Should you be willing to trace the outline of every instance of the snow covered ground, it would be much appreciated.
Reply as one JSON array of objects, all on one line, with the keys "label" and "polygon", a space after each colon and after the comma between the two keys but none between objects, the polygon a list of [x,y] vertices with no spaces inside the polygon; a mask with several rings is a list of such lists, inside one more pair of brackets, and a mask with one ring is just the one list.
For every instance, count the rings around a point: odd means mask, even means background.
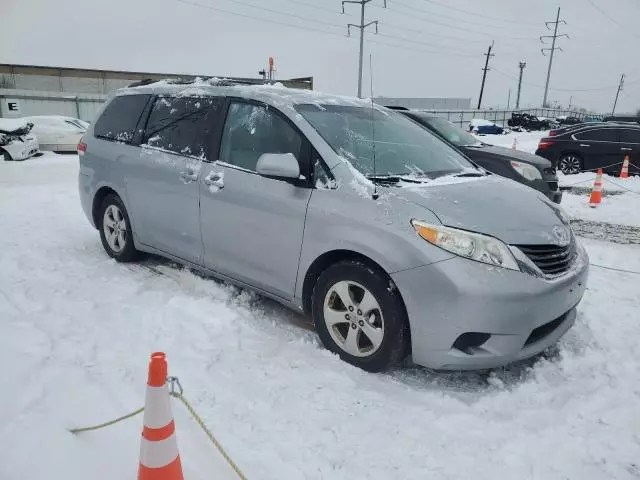
[{"label": "snow covered ground", "polygon": [[512,148],[514,139],[516,139],[516,149],[530,153],[535,153],[540,139],[548,135],[548,131],[533,131],[531,132],[512,132],[502,135],[484,135],[477,137],[483,142],[493,145]]},{"label": "snow covered ground", "polygon": [[[563,197],[562,206],[572,218],[623,225],[640,226],[640,176],[634,176],[627,179],[622,179],[608,175],[603,175],[603,189],[605,193],[610,192],[621,193],[617,195],[605,196],[601,205],[597,208],[591,208],[588,204],[588,192],[592,187],[596,176],[595,172],[585,172],[575,175],[563,175],[560,171],[558,175],[560,187],[573,187],[576,192],[566,191]],[[479,137],[484,143],[511,148],[515,137],[517,149],[531,153],[535,153],[539,140],[548,134],[546,130],[532,132],[512,132],[506,135],[487,135]]]},{"label": "snow covered ground", "polygon": [[[0,162],[0,361],[4,365],[0,403],[0,478],[69,480],[134,478],[137,467],[141,421],[139,417],[101,431],[72,436],[64,429],[108,420],[139,407],[143,401],[149,352],[166,350],[171,374],[180,376],[185,393],[249,479],[396,479],[414,478],[487,479],[637,479],[640,475],[640,321],[640,275],[593,267],[577,324],[558,345],[558,351],[532,364],[492,372],[456,374],[436,373],[412,367],[384,374],[368,374],[342,362],[321,348],[315,334],[301,326],[300,317],[260,297],[195,275],[154,258],[137,265],[121,265],[108,258],[80,209],[76,192],[77,157],[48,155],[21,163]],[[174,403],[178,440],[187,479],[234,478],[179,403]],[[640,271],[640,247],[585,240],[593,264]]]}]

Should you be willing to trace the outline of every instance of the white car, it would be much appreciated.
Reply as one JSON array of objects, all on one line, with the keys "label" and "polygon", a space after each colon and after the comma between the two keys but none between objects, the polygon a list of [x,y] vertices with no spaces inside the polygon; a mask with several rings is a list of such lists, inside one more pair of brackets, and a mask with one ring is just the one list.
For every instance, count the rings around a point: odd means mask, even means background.
[{"label": "white car", "polygon": [[46,150],[58,152],[76,152],[80,139],[85,132],[89,124],[77,118],[53,115],[49,116],[38,116],[24,117],[24,120],[33,124],[33,130],[39,141],[41,150]]},{"label": "white car", "polygon": [[25,160],[39,153],[39,145],[37,137],[31,131],[32,125],[23,119],[12,119],[0,118],[0,154],[6,161],[17,160]]}]

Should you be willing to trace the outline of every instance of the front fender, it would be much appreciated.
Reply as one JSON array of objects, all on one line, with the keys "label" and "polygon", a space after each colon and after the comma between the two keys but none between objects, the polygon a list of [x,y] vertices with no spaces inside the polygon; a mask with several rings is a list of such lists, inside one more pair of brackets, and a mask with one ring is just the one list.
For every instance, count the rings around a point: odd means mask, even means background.
[{"label": "front fender", "polygon": [[382,267],[388,274],[448,259],[454,255],[428,243],[417,235],[410,224],[410,219],[415,218],[434,223],[440,223],[433,213],[425,208],[388,193],[382,193],[378,201],[350,194],[348,185],[338,190],[314,190],[308,206],[296,286],[296,297],[301,299],[305,276],[313,262],[326,253],[338,250],[353,252],[369,258]]}]

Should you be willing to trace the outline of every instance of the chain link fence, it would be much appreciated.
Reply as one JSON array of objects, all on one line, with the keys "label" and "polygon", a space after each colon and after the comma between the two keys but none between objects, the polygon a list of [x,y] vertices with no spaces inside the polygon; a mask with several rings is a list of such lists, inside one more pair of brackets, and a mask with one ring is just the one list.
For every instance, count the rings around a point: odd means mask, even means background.
[{"label": "chain link fence", "polygon": [[511,117],[513,113],[528,113],[540,117],[545,117],[553,119],[559,116],[569,116],[576,117],[583,120],[587,117],[594,119],[601,120],[604,115],[595,115],[571,110],[543,108],[534,108],[530,109],[519,109],[497,110],[492,109],[470,110],[422,110],[444,118],[468,131],[471,119],[485,119],[493,122],[499,125],[508,126],[508,121]]}]

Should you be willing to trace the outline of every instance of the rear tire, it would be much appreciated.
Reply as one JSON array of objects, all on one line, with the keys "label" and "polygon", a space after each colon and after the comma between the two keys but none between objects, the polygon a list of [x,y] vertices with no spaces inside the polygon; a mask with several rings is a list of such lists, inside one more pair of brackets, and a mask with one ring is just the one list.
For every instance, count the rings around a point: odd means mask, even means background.
[{"label": "rear tire", "polygon": [[563,174],[567,175],[580,173],[583,169],[583,162],[582,158],[578,155],[573,153],[569,153],[561,156],[558,163],[558,168]]},{"label": "rear tire", "polygon": [[318,278],[312,294],[312,314],[318,334],[325,348],[339,355],[342,360],[369,372],[376,372],[387,369],[401,362],[406,356],[409,349],[409,330],[406,309],[397,289],[385,273],[358,261],[349,260],[339,262],[327,268]]},{"label": "rear tire", "polygon": [[135,249],[131,224],[126,208],[120,197],[115,194],[109,194],[103,200],[98,214],[98,218],[100,237],[104,248],[108,255],[119,262],[130,262],[135,260],[139,256],[139,252]]}]

